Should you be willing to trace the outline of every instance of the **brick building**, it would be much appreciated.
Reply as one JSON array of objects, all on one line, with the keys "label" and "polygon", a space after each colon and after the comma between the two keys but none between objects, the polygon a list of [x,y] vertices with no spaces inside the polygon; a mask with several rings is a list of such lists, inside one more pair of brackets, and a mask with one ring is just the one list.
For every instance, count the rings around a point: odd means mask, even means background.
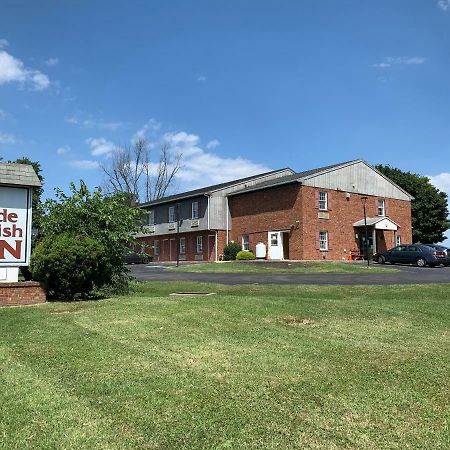
[{"label": "brick building", "polygon": [[363,210],[365,205],[368,230],[368,243],[370,252],[380,251],[398,244],[411,242],[412,236],[411,219],[411,196],[363,160],[357,160],[297,173],[287,168],[159,199],[140,206],[147,211],[147,225],[143,234],[137,236],[146,246],[146,251],[153,255],[155,261],[175,261],[178,255],[180,260],[215,261],[220,259],[226,243],[232,241],[240,243],[244,248],[255,252],[256,243],[261,242],[267,245],[267,259],[317,260],[322,259],[339,260],[348,258],[351,252],[364,253],[366,242]]}]

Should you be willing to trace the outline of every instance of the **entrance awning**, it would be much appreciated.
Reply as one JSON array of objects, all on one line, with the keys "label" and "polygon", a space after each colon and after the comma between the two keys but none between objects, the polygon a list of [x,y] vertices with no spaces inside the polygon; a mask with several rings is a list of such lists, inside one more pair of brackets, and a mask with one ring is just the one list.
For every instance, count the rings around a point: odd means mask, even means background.
[{"label": "entrance awning", "polygon": [[[399,225],[387,217],[379,217],[371,218],[367,217],[367,226],[374,227],[376,229],[394,231],[398,231]],[[364,227],[366,222],[362,219],[353,224],[354,227]]]}]

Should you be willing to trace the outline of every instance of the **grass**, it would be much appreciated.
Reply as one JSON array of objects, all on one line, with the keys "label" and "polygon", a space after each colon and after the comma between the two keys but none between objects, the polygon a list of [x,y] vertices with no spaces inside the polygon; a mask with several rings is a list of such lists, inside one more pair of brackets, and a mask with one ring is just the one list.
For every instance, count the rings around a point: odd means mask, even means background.
[{"label": "grass", "polygon": [[[370,287],[260,286],[227,286],[180,282],[142,284],[132,296],[93,302],[53,303],[35,307],[0,309],[0,449],[381,449],[449,449],[450,337],[450,285]],[[212,296],[173,297],[168,294],[177,291],[217,292]]]},{"label": "grass", "polygon": [[[220,263],[201,263],[182,265],[178,267],[170,267],[171,270],[199,273],[306,273],[367,273],[367,266],[364,264],[358,264],[342,262],[331,262],[327,261],[319,262],[288,263],[284,262],[270,263],[265,262],[232,261]],[[370,265],[370,272],[397,272],[399,269]]]}]

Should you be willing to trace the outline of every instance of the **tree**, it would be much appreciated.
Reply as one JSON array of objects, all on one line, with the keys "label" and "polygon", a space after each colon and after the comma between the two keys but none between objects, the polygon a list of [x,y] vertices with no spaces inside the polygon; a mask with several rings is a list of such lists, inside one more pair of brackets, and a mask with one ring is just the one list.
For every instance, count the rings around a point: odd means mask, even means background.
[{"label": "tree", "polygon": [[43,206],[43,214],[41,222],[41,234],[43,239],[48,239],[63,234],[67,234],[81,238],[91,238],[102,244],[112,268],[110,282],[122,287],[126,282],[126,274],[127,270],[124,266],[122,258],[128,244],[134,241],[131,233],[140,229],[137,224],[141,221],[142,211],[126,206],[123,193],[118,193],[111,195],[105,195],[99,187],[91,193],[85,183],[80,180],[80,188],[76,187],[74,183],[70,183],[70,195],[66,195],[61,189],[56,189],[56,199],[48,199]]},{"label": "tree", "polygon": [[397,168],[392,167],[388,165],[378,165],[374,167],[414,197],[411,204],[412,210],[413,242],[434,243],[442,242],[446,238],[443,233],[450,227],[450,223],[448,219],[449,212],[448,205],[448,197],[446,193],[439,191],[436,187],[432,185],[428,177],[409,172],[404,172]]},{"label": "tree", "polygon": [[41,166],[39,162],[33,161],[29,158],[24,156],[24,157],[16,159],[15,161],[10,161],[11,163],[31,165],[36,173],[42,185],[41,187],[34,187],[33,190],[32,204],[33,208],[33,228],[39,228],[42,214],[42,200],[44,177],[43,179]]},{"label": "tree", "polygon": [[105,179],[106,190],[111,193],[116,193],[121,192],[126,194],[125,200],[128,205],[132,206],[142,201],[149,201],[160,198],[165,196],[168,190],[173,184],[176,174],[180,168],[182,155],[178,153],[173,156],[167,143],[160,148],[159,163],[152,163],[150,160],[151,153],[150,148],[146,140],[141,138],[136,140],[133,145],[126,147],[117,147],[113,153],[107,164],[101,166]]}]

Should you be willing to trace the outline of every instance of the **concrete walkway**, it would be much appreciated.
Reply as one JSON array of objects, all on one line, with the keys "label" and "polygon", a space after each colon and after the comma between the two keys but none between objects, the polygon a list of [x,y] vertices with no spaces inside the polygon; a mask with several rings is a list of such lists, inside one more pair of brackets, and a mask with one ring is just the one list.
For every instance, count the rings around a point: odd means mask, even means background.
[{"label": "concrete walkway", "polygon": [[450,283],[450,268],[446,267],[428,268],[420,268],[409,266],[394,266],[399,272],[371,272],[369,268],[366,273],[352,273],[340,274],[322,273],[318,274],[292,273],[200,273],[180,272],[168,269],[169,266],[154,264],[146,265],[129,265],[130,274],[140,281],[192,281],[218,283],[228,285],[253,284],[296,284],[319,285],[385,285],[410,284]]}]

